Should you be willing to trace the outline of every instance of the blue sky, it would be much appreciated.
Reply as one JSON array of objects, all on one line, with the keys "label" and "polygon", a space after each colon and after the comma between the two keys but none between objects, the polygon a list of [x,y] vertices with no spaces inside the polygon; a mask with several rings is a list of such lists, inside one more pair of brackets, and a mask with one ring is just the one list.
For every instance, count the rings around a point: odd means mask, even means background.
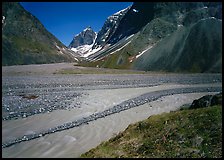
[{"label": "blue sky", "polygon": [[32,14],[39,19],[46,29],[59,39],[61,42],[67,46],[69,45],[75,35],[79,33],[84,29],[90,25],[94,31],[97,32],[101,29],[107,17],[133,4],[133,2],[19,2],[23,7]]}]

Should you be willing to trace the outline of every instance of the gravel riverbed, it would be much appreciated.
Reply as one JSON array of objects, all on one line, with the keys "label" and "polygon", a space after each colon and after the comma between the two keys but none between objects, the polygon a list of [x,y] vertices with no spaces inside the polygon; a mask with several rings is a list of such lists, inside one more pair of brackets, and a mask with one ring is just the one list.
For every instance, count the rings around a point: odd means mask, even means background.
[{"label": "gravel riverbed", "polygon": [[[164,97],[185,95],[186,94],[192,95],[197,93],[204,94],[222,92],[222,74],[164,74],[160,73],[142,74],[79,74],[73,75],[53,74],[57,67],[47,72],[42,65],[43,69],[36,74],[31,74],[32,72],[27,75],[14,70],[10,66],[10,71],[16,72],[16,75],[7,74],[7,69],[4,70],[2,78],[2,145],[3,157],[33,157],[37,156],[44,157],[70,157],[76,157],[80,154],[106,139],[110,137],[112,133],[106,135],[101,139],[97,138],[91,145],[82,144],[87,148],[80,147],[75,149],[73,154],[67,155],[66,148],[59,152],[57,147],[49,148],[43,151],[40,147],[35,148],[35,143],[37,145],[45,139],[52,139],[56,135],[65,136],[67,140],[65,144],[59,141],[56,146],[66,145],[79,146],[80,144],[75,145],[77,142],[82,143],[86,142],[78,138],[71,134],[68,137],[67,132],[79,134],[84,131],[80,128],[93,125],[92,127],[99,128],[103,127],[110,128],[106,123],[101,126],[93,126],[96,124],[109,118],[118,116],[146,105],[151,109],[151,113],[158,109],[155,105],[152,109],[150,104],[155,102]],[[123,117],[121,124],[117,123],[113,133],[117,133],[124,129],[118,126],[126,126],[131,123],[135,122],[138,118],[133,118],[133,122],[127,117]],[[155,113],[169,112],[173,108],[170,107]],[[88,137],[94,138],[96,134],[95,132],[89,132]],[[23,149],[33,146],[32,152],[28,152]],[[182,103],[189,103],[187,99]],[[192,96],[188,100],[193,100]],[[59,69],[64,68],[60,65]],[[115,119],[110,119],[115,122]],[[45,65],[46,69],[49,67]]]}]

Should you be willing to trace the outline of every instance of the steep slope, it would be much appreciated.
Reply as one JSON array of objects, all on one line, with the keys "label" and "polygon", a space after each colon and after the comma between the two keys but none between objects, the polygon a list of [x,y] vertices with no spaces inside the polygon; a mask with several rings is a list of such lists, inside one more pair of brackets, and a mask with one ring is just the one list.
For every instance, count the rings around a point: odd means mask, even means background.
[{"label": "steep slope", "polygon": [[163,39],[156,45],[151,49],[147,51],[134,62],[133,68],[141,70],[155,70],[159,71],[192,72],[222,72],[222,61],[221,63],[222,55],[222,25],[220,20],[213,18],[208,18],[199,21],[191,27],[181,27],[171,35]]},{"label": "steep slope", "polygon": [[[180,2],[142,3],[134,3],[122,19],[114,33],[104,46],[108,46],[87,57],[89,62],[82,65],[114,68],[146,70],[150,70],[176,72],[222,72],[221,69],[222,45],[221,47],[222,37],[221,22],[222,16],[221,7],[222,9],[221,3]],[[141,27],[134,28],[127,24],[137,24],[139,18],[145,19],[144,23],[140,23]],[[145,10],[149,13],[139,16],[138,18],[129,19],[125,17],[133,17],[132,11],[133,13],[138,14]],[[125,32],[132,29],[132,32]],[[150,13],[149,11],[150,6],[151,8]],[[125,28],[123,30],[119,28]],[[126,33],[123,36],[122,33]],[[113,39],[118,39],[114,41]]]},{"label": "steep slope", "polygon": [[19,3],[15,2],[3,2],[2,14],[4,21],[2,21],[3,25],[2,26],[2,65],[12,65],[29,64],[33,64],[37,63],[40,64],[44,63],[65,62],[73,62],[77,60],[77,55],[70,51],[56,38],[44,28],[40,21],[24,9]]},{"label": "steep slope", "polygon": [[130,6],[126,8],[108,17],[104,24],[102,28],[99,32],[97,36],[96,40],[92,48],[93,49],[101,48],[105,46],[103,45],[106,45],[111,38],[111,37],[118,28],[118,27],[120,23],[120,22],[127,12],[129,11],[130,7]]},{"label": "steep slope", "polygon": [[109,44],[114,44],[116,43],[123,38],[126,37],[130,36],[132,34],[136,33],[150,21],[153,19],[154,15],[154,3],[140,2],[134,2],[130,9],[128,11],[124,16],[121,21],[118,28],[116,29],[114,33],[111,37],[109,41]]}]

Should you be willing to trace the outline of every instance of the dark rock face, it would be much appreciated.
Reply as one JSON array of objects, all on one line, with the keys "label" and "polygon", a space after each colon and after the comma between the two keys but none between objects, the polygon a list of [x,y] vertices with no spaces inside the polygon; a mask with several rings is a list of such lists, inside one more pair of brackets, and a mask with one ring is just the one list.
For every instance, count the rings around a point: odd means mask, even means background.
[{"label": "dark rock face", "polygon": [[118,25],[120,28],[120,23],[123,18],[127,13],[129,11],[130,7],[129,7],[127,8],[126,8],[108,17],[104,24],[102,28],[99,32],[97,36],[96,41],[93,46],[93,49],[97,48],[101,46],[101,47],[110,42],[107,41],[110,41],[111,38],[118,28]]},{"label": "dark rock face", "polygon": [[154,3],[140,2],[134,2],[134,3],[128,11],[124,16],[121,21],[118,28],[117,29],[111,37],[111,38],[109,41],[110,44],[113,44],[117,42],[121,39],[137,32],[150,21],[153,19],[154,15]]},{"label": "dark rock face", "polygon": [[109,17],[108,18],[104,24],[101,30],[100,30],[95,43],[92,49],[104,46],[106,44],[114,44],[123,38],[128,36],[137,32],[151,20],[153,19],[154,13],[154,3],[140,2],[134,2],[134,4],[125,9],[120,11]]},{"label": "dark rock face", "polygon": [[96,33],[93,31],[91,27],[87,27],[87,28],[82,31],[82,32],[75,36],[71,43],[69,44],[69,48],[74,48],[84,45],[91,45],[94,41],[96,37]]},{"label": "dark rock face", "polygon": [[222,105],[222,93],[218,93],[220,94],[212,95],[207,95],[200,98],[196,100],[194,100],[189,108],[190,109],[202,108],[210,106],[218,105]]},{"label": "dark rock face", "polygon": [[2,11],[2,19],[3,17],[2,26],[2,65],[9,65],[32,64],[41,64],[45,63],[66,62],[73,62],[75,61],[73,57],[72,52],[67,49],[58,39],[48,32],[38,19],[24,9],[19,3],[15,2],[3,2]]}]

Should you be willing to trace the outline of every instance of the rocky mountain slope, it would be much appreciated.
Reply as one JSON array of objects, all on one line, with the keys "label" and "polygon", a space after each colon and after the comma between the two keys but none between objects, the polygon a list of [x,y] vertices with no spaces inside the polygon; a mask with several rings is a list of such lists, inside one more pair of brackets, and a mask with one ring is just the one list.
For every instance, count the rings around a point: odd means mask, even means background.
[{"label": "rocky mountain slope", "polygon": [[[95,66],[112,68],[135,69],[149,71],[189,72],[222,72],[222,63],[221,59],[222,55],[222,5],[218,2],[209,2],[205,3],[199,2],[159,2],[155,3],[147,2],[134,2],[133,5],[123,10],[124,12],[118,22],[116,28],[107,28],[109,19],[107,20],[98,35],[94,44],[92,49],[96,50],[87,56],[87,63],[83,63],[84,66]],[[108,31],[112,34],[106,39],[101,37],[106,37]],[[105,42],[103,43],[97,39],[105,39]]]},{"label": "rocky mountain slope", "polygon": [[87,51],[91,49],[95,41],[97,35],[96,32],[93,31],[91,27],[88,27],[85,29],[80,33],[75,36],[72,41],[69,45],[68,47],[75,52],[76,52],[84,56]]},{"label": "rocky mountain slope", "polygon": [[79,57],[79,56],[66,48],[58,39],[48,32],[38,19],[24,9],[19,3],[15,2],[3,2],[2,11],[2,65],[11,65],[32,64],[36,64],[60,62],[73,62],[79,60],[75,57]]},{"label": "rocky mountain slope", "polygon": [[130,7],[128,7],[108,17],[103,26],[101,30],[100,30],[96,39],[96,41],[93,46],[93,50],[94,49],[101,47],[101,48],[106,44],[107,44],[110,39],[111,41],[111,38],[114,33],[118,28],[119,25],[120,27],[120,22],[123,17],[125,16],[128,11],[129,11]]}]

